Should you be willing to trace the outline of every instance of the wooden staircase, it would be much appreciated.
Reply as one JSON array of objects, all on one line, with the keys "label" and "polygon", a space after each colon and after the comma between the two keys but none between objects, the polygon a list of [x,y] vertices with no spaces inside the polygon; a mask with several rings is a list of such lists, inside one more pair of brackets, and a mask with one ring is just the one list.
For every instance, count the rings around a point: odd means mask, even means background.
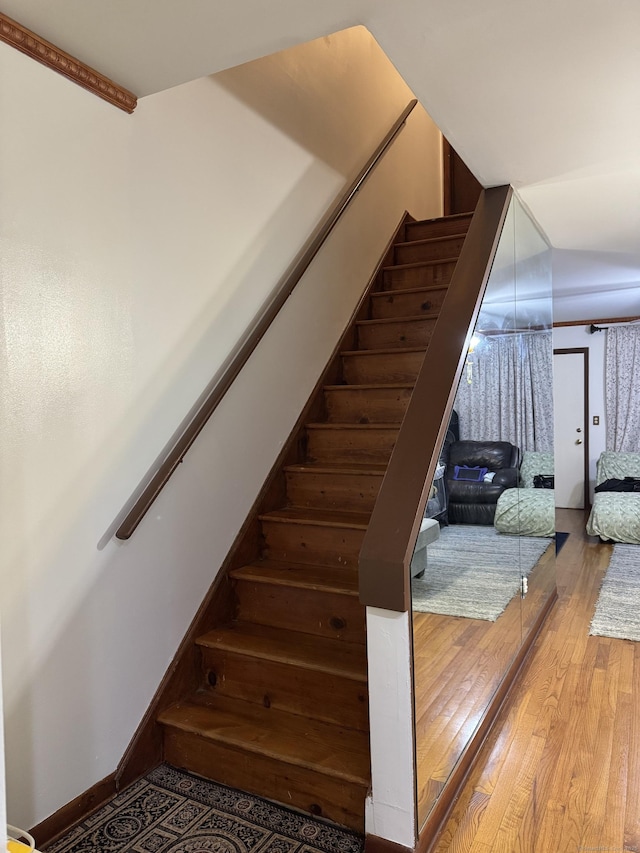
[{"label": "wooden staircase", "polygon": [[358,555],[376,497],[470,221],[470,215],[403,224],[374,281],[370,293],[308,409],[310,420],[291,437],[290,449],[254,519],[255,557],[230,567],[226,579],[230,604],[208,624],[215,626],[197,638],[193,653],[199,672],[198,682],[160,714],[165,761],[213,780],[276,800],[362,831],[365,799],[370,782],[365,612],[358,599]]}]

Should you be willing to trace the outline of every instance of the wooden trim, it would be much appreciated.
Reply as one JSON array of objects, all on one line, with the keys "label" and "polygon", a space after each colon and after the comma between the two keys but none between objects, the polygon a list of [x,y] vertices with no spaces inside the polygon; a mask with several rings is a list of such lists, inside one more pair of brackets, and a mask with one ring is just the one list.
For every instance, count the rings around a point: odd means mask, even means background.
[{"label": "wooden trim", "polygon": [[630,322],[640,320],[640,316],[631,316],[629,317],[605,318],[556,322],[552,323],[554,328],[577,326],[585,325],[587,326],[591,325],[612,324]]},{"label": "wooden trim", "polygon": [[475,334],[480,334],[486,337],[497,336],[519,335],[546,331],[550,331],[549,325],[532,325],[525,328],[499,329],[478,329]]},{"label": "wooden trim", "polygon": [[359,561],[360,600],[364,605],[402,612],[411,608],[409,564],[422,515],[463,367],[470,338],[475,325],[512,194],[512,187],[502,186],[483,191],[474,214],[408,407],[364,538]]},{"label": "wooden trim", "polygon": [[482,190],[482,186],[463,160],[443,135],[442,141],[443,207],[444,215],[448,216],[472,212]]},{"label": "wooden trim", "polygon": [[110,799],[117,793],[115,778],[115,774],[110,774],[70,802],[65,805],[34,827],[30,832],[34,837],[39,848],[43,849],[51,844],[68,831],[71,827],[84,819]]},{"label": "wooden trim", "polygon": [[443,212],[444,216],[450,216],[452,207],[452,192],[451,145],[443,135],[442,140],[443,176]]},{"label": "wooden trim", "polygon": [[515,682],[531,654],[535,642],[548,615],[557,599],[557,591],[555,587],[545,603],[519,649],[477,726],[474,733],[466,745],[455,767],[445,785],[436,803],[419,832],[416,848],[417,853],[431,853],[435,848],[440,833],[492,727],[494,722],[505,703]]},{"label": "wooden trim", "polygon": [[0,39],[21,52],[66,77],[66,78],[128,113],[132,113],[137,105],[137,97],[132,93],[77,59],[44,39],[4,14],[0,13]]},{"label": "wooden trim", "polygon": [[365,839],[364,853],[412,853],[414,848],[404,846],[392,841],[370,834],[366,834]]},{"label": "wooden trim", "polygon": [[405,223],[413,219],[405,213],[398,224],[359,300],[317,383],[272,468],[228,554],[196,614],[120,762],[115,775],[118,789],[125,787],[144,775],[162,760],[162,745],[159,727],[155,721],[159,712],[178,699],[187,684],[195,690],[198,664],[194,643],[196,638],[210,627],[213,619],[223,622],[225,615],[232,616],[231,588],[228,574],[231,569],[244,565],[257,557],[261,547],[258,515],[266,510],[270,497],[275,494],[274,507],[282,503],[282,495],[278,491],[278,481],[285,463],[296,461],[298,450],[302,443],[301,437],[313,407],[317,405],[320,390],[328,381],[336,378],[340,356],[356,319],[361,316],[370,292],[376,287],[382,268],[390,263],[394,243],[404,231]]},{"label": "wooden trim", "polygon": [[584,409],[583,413],[584,429],[584,496],[583,501],[585,511],[590,505],[590,491],[589,486],[590,478],[589,474],[590,456],[589,442],[590,430],[590,424],[589,420],[590,412],[589,389],[589,347],[583,347],[581,348],[558,348],[553,350],[553,355],[574,354],[583,354],[583,393]]},{"label": "wooden trim", "polygon": [[170,442],[137,489],[128,503],[130,507],[115,533],[117,539],[126,540],[131,536],[179,464],[256,348],[320,249],[359,190],[400,131],[417,102],[414,98],[406,107],[350,186],[331,209],[303,247],[296,260],[277,286],[275,295],[234,351],[183,422],[175,439]]}]

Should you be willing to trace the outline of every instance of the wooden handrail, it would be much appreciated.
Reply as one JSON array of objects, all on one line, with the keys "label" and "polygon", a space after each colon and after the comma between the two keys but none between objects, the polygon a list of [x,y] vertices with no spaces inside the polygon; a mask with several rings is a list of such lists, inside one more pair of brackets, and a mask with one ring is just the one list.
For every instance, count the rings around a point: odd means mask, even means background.
[{"label": "wooden handrail", "polygon": [[281,279],[269,301],[264,305],[254,321],[203,393],[127,503],[131,508],[120,513],[127,514],[114,533],[118,539],[125,540],[130,537],[209,419],[315,257],[318,252],[361,187],[398,134],[417,103],[415,99],[409,102],[347,190],[343,193],[316,228]]},{"label": "wooden handrail", "polygon": [[511,187],[504,186],[482,191],[408,407],[362,545],[359,562],[360,599],[363,604],[405,613],[411,606],[409,564],[438,459],[470,340],[477,318],[512,194]]}]

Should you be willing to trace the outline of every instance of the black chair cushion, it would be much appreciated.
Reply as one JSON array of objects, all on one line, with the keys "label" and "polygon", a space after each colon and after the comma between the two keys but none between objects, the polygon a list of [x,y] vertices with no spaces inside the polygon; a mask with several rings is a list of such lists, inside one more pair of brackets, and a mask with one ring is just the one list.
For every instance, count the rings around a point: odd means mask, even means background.
[{"label": "black chair cushion", "polygon": [[491,503],[495,504],[502,493],[505,489],[505,486],[498,484],[481,482],[475,483],[453,480],[449,480],[448,484],[450,502],[459,503]]},{"label": "black chair cushion", "polygon": [[513,468],[518,467],[519,457],[519,449],[508,442],[494,441],[482,442],[478,441],[462,440],[453,443],[449,450],[449,466],[462,465],[473,467],[486,467],[490,471],[495,472],[503,468]]}]

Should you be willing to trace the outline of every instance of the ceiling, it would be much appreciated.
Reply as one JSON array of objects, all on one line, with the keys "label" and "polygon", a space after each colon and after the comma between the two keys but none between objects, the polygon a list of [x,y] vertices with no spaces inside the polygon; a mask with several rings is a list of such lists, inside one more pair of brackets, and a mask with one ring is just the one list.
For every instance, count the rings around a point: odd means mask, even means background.
[{"label": "ceiling", "polygon": [[305,0],[125,0],[2,0],[2,11],[141,97],[359,23],[367,26],[454,147],[484,186],[512,183],[554,246],[555,320],[640,315],[640,3],[636,0],[562,0],[483,0],[325,0],[321,3]]}]

